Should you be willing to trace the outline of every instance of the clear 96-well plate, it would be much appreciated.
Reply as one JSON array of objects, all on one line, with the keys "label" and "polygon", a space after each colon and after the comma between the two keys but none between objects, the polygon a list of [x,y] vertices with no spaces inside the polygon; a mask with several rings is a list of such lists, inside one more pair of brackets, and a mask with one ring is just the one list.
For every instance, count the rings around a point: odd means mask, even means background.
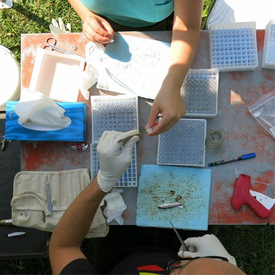
[{"label": "clear 96-well plate", "polygon": [[183,100],[185,106],[186,112],[185,117],[213,117],[217,115],[218,111],[218,91],[219,73],[219,69],[198,69],[200,70],[193,69],[189,69],[181,88],[181,96]]},{"label": "clear 96-well plate", "polygon": [[135,95],[133,96],[91,96],[92,118],[92,141],[95,142],[99,141],[100,137],[102,136],[103,132],[107,130],[110,131],[114,130],[124,132],[131,130],[138,129],[138,103],[137,96]]},{"label": "clear 96-well plate", "polygon": [[191,166],[197,166],[201,167],[205,166],[205,146],[206,132],[207,124],[205,119],[180,119],[173,127],[163,134],[159,135],[158,145],[158,149],[157,164],[164,165]]},{"label": "clear 96-well plate", "polygon": [[275,69],[275,20],[270,20],[265,29],[265,34],[264,45],[262,63],[262,68],[271,69]]},{"label": "clear 96-well plate", "polygon": [[[138,129],[138,100],[136,95],[124,96],[91,96],[91,103],[92,111],[91,109],[92,121],[92,139],[93,143],[91,145],[91,176],[94,177],[97,173],[99,169],[99,163],[97,153],[97,144],[104,131],[111,131],[113,130],[123,132],[131,130]],[[123,187],[137,187],[137,168],[136,145],[135,145],[133,150],[129,167],[119,180],[116,186]]]},{"label": "clear 96-well plate", "polygon": [[220,72],[254,70],[258,65],[258,54],[257,50],[256,29],[256,22],[248,22],[246,23],[228,23],[212,24],[209,31],[209,41],[210,63],[211,68],[218,68]]}]

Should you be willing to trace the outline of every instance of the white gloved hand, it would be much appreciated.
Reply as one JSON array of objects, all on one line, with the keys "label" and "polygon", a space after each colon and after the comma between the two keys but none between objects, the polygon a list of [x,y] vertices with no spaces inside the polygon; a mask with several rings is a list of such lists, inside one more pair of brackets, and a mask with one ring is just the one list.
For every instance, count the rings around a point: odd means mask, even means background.
[{"label": "white gloved hand", "polygon": [[192,257],[192,258],[196,257],[217,256],[219,256],[227,258],[230,263],[236,266],[236,263],[235,258],[228,253],[222,244],[216,236],[211,234],[207,234],[201,237],[199,237],[189,238],[184,241],[189,251],[184,251],[182,246],[181,246],[179,251],[178,252],[178,256],[183,258],[188,257]]},{"label": "white gloved hand", "polygon": [[[120,132],[112,131],[105,131],[100,139],[97,147],[98,157],[99,157],[100,169],[97,176],[97,180],[100,187],[104,192],[109,192],[114,187],[121,176],[127,169],[131,161],[132,150],[135,144],[139,139],[139,137],[134,135],[140,132],[137,130],[133,130],[124,133]],[[134,136],[124,144],[122,152],[118,152],[123,143],[117,143],[118,140],[126,138],[132,136]]]}]

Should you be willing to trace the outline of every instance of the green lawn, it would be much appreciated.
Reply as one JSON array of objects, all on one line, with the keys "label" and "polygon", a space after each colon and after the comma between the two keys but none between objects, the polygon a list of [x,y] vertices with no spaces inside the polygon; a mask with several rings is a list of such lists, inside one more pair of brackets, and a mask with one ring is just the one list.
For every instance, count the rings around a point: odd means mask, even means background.
[{"label": "green lawn", "polygon": [[[81,20],[70,6],[67,1],[61,0],[43,0],[45,1],[23,0],[14,1],[14,5],[12,9],[4,9],[0,10],[0,44],[6,47],[12,51],[20,63],[20,35],[23,33],[49,33],[49,26],[52,18],[58,19],[58,16],[62,18],[65,24],[70,22],[72,27],[72,32],[81,32],[82,27]],[[236,257],[238,265],[248,274],[275,274],[275,262],[274,264],[275,254],[274,242],[275,234],[275,226],[271,225],[245,226],[210,226],[210,231],[220,239],[230,254]],[[0,274],[51,274],[49,259],[19,259],[17,260],[4,260],[0,261]],[[83,250],[89,260],[93,261],[92,244],[92,240],[85,240],[83,246]],[[209,10],[212,0],[205,0],[202,27]]]}]

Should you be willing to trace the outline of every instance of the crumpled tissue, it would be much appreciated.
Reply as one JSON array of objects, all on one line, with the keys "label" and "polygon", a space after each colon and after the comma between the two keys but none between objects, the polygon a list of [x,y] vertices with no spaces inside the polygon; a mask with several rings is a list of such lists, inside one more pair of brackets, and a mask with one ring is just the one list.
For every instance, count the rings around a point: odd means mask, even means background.
[{"label": "crumpled tissue", "polygon": [[85,48],[86,60],[87,64],[85,69],[82,74],[82,84],[80,88],[82,94],[86,100],[89,100],[89,93],[88,89],[90,88],[97,82],[98,78],[98,74],[100,69],[102,65],[102,60],[104,55],[105,49],[105,47],[98,43],[90,42],[88,43],[87,43]]},{"label": "crumpled tissue", "polygon": [[62,129],[70,125],[72,121],[68,117],[64,115],[65,110],[58,105],[51,99],[43,94],[39,92],[31,90],[26,88],[22,88],[21,91],[20,101],[16,105],[14,111],[19,117],[18,122],[24,127],[29,128],[33,126],[37,128],[37,130],[55,130]]},{"label": "crumpled tissue", "polygon": [[109,223],[115,219],[118,223],[118,224],[123,225],[124,222],[122,216],[121,216],[123,212],[127,209],[127,205],[125,203],[121,194],[124,191],[121,189],[114,189],[104,197],[100,205],[101,206],[105,205],[104,204],[104,200],[107,204],[103,212],[107,219],[108,224]]}]

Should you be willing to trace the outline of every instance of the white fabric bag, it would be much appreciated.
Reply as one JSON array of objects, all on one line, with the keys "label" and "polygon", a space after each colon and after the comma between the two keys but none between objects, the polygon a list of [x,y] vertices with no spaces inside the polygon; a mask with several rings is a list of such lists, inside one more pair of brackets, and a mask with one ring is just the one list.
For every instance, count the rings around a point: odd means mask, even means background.
[{"label": "white fabric bag", "polygon": [[[76,170],[57,171],[59,172],[47,171],[23,171],[16,174],[13,185],[13,197],[11,202],[12,212],[12,223],[15,225],[24,227],[35,228],[44,231],[48,231],[52,232],[66,210],[73,201],[78,195],[91,181],[89,175],[88,169],[74,169]],[[86,237],[87,238],[105,237],[109,230],[102,212],[100,206],[97,211],[92,224]],[[47,203],[46,176],[48,176],[48,181],[50,185],[51,200],[53,204],[53,216],[46,217],[49,213]]]}]

